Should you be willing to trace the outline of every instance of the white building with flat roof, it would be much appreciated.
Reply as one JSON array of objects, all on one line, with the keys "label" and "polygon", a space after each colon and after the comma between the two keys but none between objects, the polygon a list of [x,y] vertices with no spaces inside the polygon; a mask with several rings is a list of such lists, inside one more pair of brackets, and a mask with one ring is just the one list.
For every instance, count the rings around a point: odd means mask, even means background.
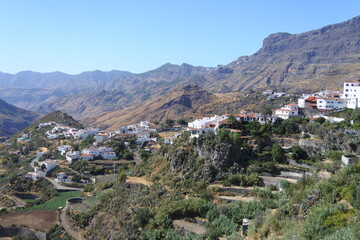
[{"label": "white building with flat roof", "polygon": [[294,103],[293,103],[286,105],[280,109],[276,109],[274,115],[277,117],[284,119],[294,118],[299,116],[298,111],[298,105]]},{"label": "white building with flat roof", "polygon": [[360,80],[350,80],[344,82],[344,92],[342,96],[342,97],[346,102],[346,107],[349,108],[354,109],[359,107],[360,105]]},{"label": "white building with flat roof", "polygon": [[346,100],[341,98],[327,97],[318,97],[317,100],[317,108],[323,110],[331,110],[333,109],[338,110],[343,109],[347,106],[347,102]]}]

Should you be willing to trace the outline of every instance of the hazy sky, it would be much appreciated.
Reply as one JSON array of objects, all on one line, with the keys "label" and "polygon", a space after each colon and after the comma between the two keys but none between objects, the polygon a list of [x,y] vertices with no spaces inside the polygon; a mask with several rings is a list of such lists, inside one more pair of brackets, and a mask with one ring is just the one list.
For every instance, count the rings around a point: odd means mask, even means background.
[{"label": "hazy sky", "polygon": [[126,0],[21,0],[0,0],[0,71],[14,73],[24,70],[30,70],[42,72],[59,71],[73,74],[91,70],[126,70],[137,73],[154,69],[165,63],[180,64],[184,62],[191,64],[211,67],[228,63],[243,55],[251,55],[261,47],[263,39],[272,33],[281,32],[300,33],[347,20],[360,14],[360,0],[343,0],[339,1],[325,0],[304,0],[298,1],[268,0],[247,1],[239,0]]}]

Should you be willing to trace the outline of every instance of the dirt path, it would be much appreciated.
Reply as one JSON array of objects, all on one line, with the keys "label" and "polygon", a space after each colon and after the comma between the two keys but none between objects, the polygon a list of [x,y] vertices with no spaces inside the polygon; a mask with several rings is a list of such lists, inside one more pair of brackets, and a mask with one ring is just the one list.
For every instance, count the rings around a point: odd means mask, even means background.
[{"label": "dirt path", "polygon": [[16,206],[16,208],[20,207],[24,207],[26,204],[26,202],[25,202],[19,198],[15,196],[4,194],[0,193],[0,197],[2,196],[7,198],[15,202]]},{"label": "dirt path", "polygon": [[237,201],[250,202],[256,200],[256,198],[255,197],[251,197],[235,196],[215,196],[222,200],[231,201]]},{"label": "dirt path", "polygon": [[152,184],[152,182],[148,181],[143,178],[139,177],[127,177],[127,178],[126,182],[129,183],[138,184],[142,184],[150,187]]},{"label": "dirt path", "polygon": [[184,230],[187,232],[191,232],[196,234],[201,235],[206,233],[206,229],[205,227],[198,224],[189,222],[184,220],[174,220],[173,223],[174,227],[180,229],[180,230]]},{"label": "dirt path", "polygon": [[52,183],[55,187],[57,190],[64,191],[80,191],[83,189],[81,188],[68,187],[60,184],[53,179],[48,177],[45,177],[45,179],[46,179]]},{"label": "dirt path", "polygon": [[62,225],[69,235],[70,234],[74,239],[79,240],[84,240],[84,239],[80,234],[79,232],[73,229],[73,225],[70,221],[66,213],[68,211],[69,207],[67,206],[63,208],[61,212],[60,217]]}]

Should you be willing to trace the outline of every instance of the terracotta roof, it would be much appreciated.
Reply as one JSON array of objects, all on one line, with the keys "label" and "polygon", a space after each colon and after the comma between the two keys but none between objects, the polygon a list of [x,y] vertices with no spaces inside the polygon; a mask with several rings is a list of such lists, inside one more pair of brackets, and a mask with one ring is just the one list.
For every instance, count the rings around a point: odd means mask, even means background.
[{"label": "terracotta roof", "polygon": [[81,157],[92,157],[94,155],[88,154],[82,154]]},{"label": "terracotta roof", "polygon": [[344,81],[347,83],[360,83],[360,80],[347,80],[349,81]]},{"label": "terracotta roof", "polygon": [[[228,120],[226,119],[218,122],[221,124],[228,124]],[[210,125],[212,125],[211,123]]]},{"label": "terracotta roof", "polygon": [[310,102],[313,101],[317,101],[317,97],[311,96],[307,98],[304,100]]},{"label": "terracotta roof", "polygon": [[297,106],[299,104],[293,103],[289,103],[291,104],[287,104],[286,106]]},{"label": "terracotta roof", "polygon": [[288,112],[292,111],[296,111],[298,110],[285,109],[276,109],[276,111],[290,111]]},{"label": "terracotta roof", "polygon": [[251,113],[247,115],[247,117],[252,118],[256,118],[256,114],[255,113]]},{"label": "terracotta roof", "polygon": [[157,128],[161,127],[161,125],[150,125],[149,128]]}]

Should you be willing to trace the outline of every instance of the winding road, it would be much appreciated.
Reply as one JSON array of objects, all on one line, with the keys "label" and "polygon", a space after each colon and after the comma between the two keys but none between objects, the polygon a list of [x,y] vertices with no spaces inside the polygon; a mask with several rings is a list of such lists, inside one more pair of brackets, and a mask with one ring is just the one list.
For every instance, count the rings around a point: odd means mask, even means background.
[{"label": "winding road", "polygon": [[54,179],[47,177],[44,178],[46,179],[52,183],[58,191],[81,191],[82,189],[83,188],[78,188],[70,187],[62,185],[54,180]]},{"label": "winding road", "polygon": [[60,217],[63,228],[75,239],[78,240],[84,240],[84,239],[80,234],[80,233],[72,228],[73,225],[68,218],[67,214],[66,214],[69,208],[68,204],[67,206],[64,207],[61,212]]}]

